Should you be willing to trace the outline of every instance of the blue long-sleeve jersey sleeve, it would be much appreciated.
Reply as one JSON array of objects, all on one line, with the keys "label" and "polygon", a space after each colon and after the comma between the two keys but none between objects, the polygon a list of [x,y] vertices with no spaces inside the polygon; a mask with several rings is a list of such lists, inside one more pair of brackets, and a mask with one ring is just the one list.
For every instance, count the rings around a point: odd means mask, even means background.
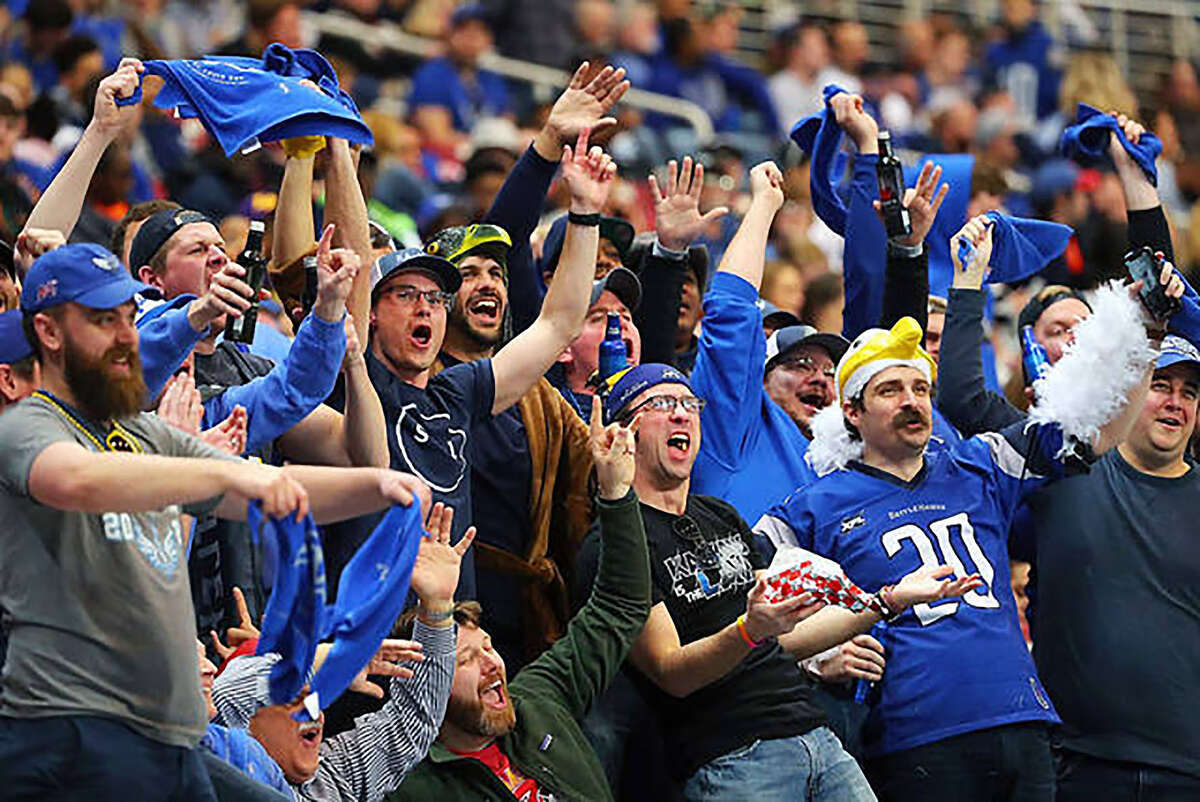
[{"label": "blue long-sleeve jersey sleeve", "polygon": [[542,291],[529,242],[531,234],[536,227],[550,186],[559,164],[542,158],[531,145],[516,163],[506,179],[483,220],[501,226],[509,233],[513,244],[508,256],[509,298],[514,334],[524,330],[537,318],[541,308]]},{"label": "blue long-sleeve jersey sleeve", "polygon": [[236,406],[243,406],[247,413],[247,432],[246,453],[253,453],[301,421],[330,395],[338,377],[346,347],[344,322],[329,323],[311,314],[302,323],[285,361],[277,365],[267,374],[242,385],[231,387],[204,402],[203,428],[211,428],[226,418]]},{"label": "blue long-sleeve jersey sleeve", "polygon": [[171,377],[182,365],[185,359],[206,334],[208,330],[198,331],[193,328],[187,318],[188,307],[195,296],[183,294],[162,307],[150,310],[138,324],[139,352],[148,398],[156,398]]},{"label": "blue long-sleeve jersey sleeve", "polygon": [[878,159],[877,154],[856,154],[853,163],[853,173],[844,234],[843,275],[844,290],[843,335],[851,341],[866,329],[877,326],[883,308],[884,280],[887,258],[887,243],[886,230],[874,210],[873,202],[878,196],[878,181],[875,170]]}]

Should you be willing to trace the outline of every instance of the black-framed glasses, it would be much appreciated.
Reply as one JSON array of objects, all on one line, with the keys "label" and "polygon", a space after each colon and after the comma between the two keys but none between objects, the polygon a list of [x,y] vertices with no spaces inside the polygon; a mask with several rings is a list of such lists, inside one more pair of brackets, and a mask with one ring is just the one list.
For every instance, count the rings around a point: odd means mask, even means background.
[{"label": "black-framed glasses", "polygon": [[455,294],[438,290],[423,290],[412,285],[401,284],[389,286],[380,293],[380,297],[392,297],[408,305],[416,305],[418,298],[422,298],[431,306],[441,305],[449,308],[454,300]]},{"label": "black-framed glasses", "polygon": [[644,409],[664,413],[672,413],[678,406],[682,406],[686,412],[693,414],[699,414],[704,408],[707,403],[705,399],[694,396],[680,396],[668,394],[660,394],[648,398],[628,410],[623,417],[630,420],[640,411]]},{"label": "black-framed glasses", "polygon": [[788,369],[796,371],[810,376],[819,373],[823,378],[833,381],[837,372],[833,365],[821,368],[815,360],[807,356],[800,356],[784,360],[779,366]]}]

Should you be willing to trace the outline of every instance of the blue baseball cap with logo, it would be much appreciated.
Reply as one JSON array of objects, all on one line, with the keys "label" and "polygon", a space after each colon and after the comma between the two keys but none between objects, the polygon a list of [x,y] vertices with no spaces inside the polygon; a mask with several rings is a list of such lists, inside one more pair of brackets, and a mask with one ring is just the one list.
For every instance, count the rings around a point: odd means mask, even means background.
[{"label": "blue baseball cap with logo", "polygon": [[70,301],[95,309],[111,309],[129,301],[138,293],[149,289],[147,285],[133,279],[114,254],[99,245],[82,243],[62,246],[44,254],[33,263],[24,282],[21,298],[21,310],[29,315]]},{"label": "blue baseball cap with logo", "polygon": [[1190,362],[1200,369],[1200,349],[1184,338],[1169,334],[1163,341],[1155,365],[1157,369],[1165,368],[1171,365],[1183,362]]},{"label": "blue baseball cap with logo", "polygon": [[19,362],[33,354],[33,349],[25,335],[22,322],[23,316],[19,310],[11,310],[0,314],[0,364],[11,364]]}]

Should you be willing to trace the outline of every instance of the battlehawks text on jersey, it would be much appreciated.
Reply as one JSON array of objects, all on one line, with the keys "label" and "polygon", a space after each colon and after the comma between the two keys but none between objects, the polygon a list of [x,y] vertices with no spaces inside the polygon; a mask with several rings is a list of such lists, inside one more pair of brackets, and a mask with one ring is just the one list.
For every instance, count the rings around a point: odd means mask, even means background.
[{"label": "battlehawks text on jersey", "polygon": [[908,749],[963,733],[1020,721],[1058,721],[1021,634],[1012,591],[1006,543],[1010,523],[1021,497],[1063,474],[1062,462],[1053,458],[1062,445],[1061,429],[1052,425],[1032,426],[1023,421],[1001,431],[978,435],[944,451],[928,452],[922,470],[909,482],[857,462],[823,477],[769,510],[753,528],[778,546],[788,542],[838,561],[852,580],[872,592],[923,566],[950,564],[959,577],[978,571],[985,584],[959,599],[915,606],[890,625],[884,638],[887,666],[865,735],[867,755],[874,756]]}]

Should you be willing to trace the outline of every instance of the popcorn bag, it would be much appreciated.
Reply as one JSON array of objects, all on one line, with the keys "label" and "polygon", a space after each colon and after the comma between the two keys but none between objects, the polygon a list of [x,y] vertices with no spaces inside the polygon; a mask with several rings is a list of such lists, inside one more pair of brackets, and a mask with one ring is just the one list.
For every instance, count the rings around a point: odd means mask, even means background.
[{"label": "popcorn bag", "polygon": [[778,549],[768,569],[766,576],[767,586],[766,597],[769,602],[776,603],[807,593],[828,605],[842,607],[854,613],[859,613],[869,609],[883,615],[884,611],[874,594],[867,593],[852,582],[838,563],[799,547],[785,546]]}]

